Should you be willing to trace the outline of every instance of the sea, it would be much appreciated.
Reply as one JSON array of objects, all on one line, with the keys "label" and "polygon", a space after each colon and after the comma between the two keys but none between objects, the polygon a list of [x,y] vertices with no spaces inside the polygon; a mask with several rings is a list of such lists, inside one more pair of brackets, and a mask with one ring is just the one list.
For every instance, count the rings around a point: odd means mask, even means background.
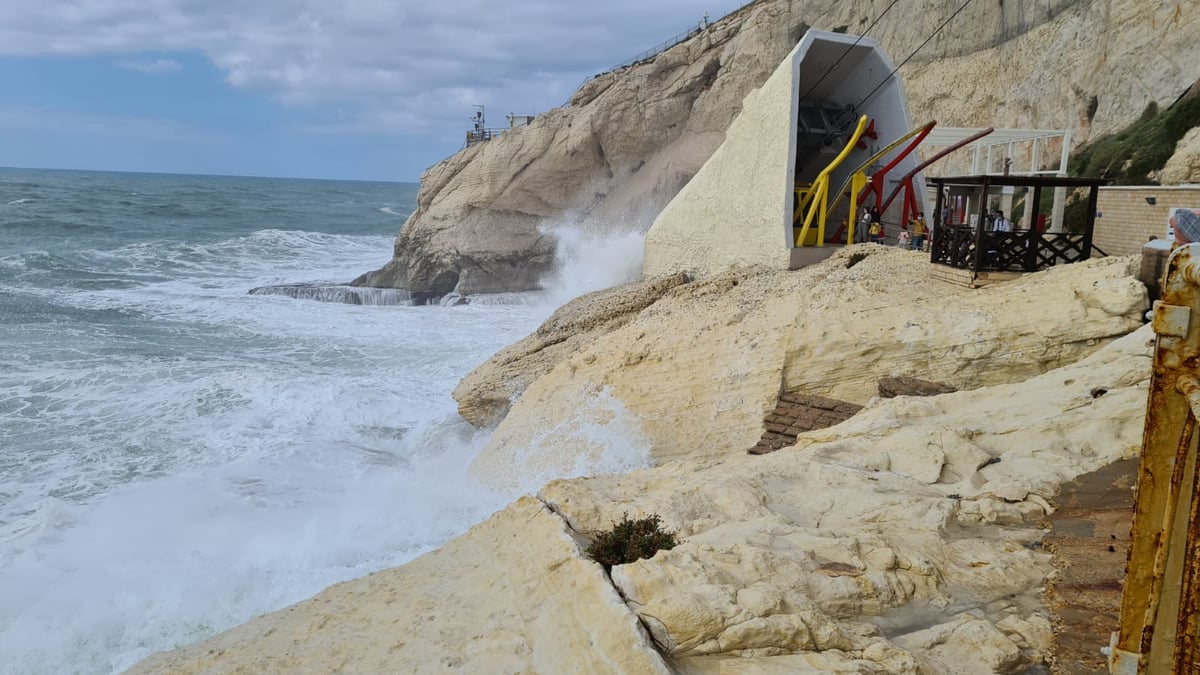
[{"label": "sea", "polygon": [[[488,487],[467,469],[489,436],[460,420],[450,393],[461,377],[501,348],[529,334],[558,306],[577,295],[637,278],[642,253],[639,234],[592,236],[563,223],[547,227],[559,240],[559,268],[537,292],[468,298],[467,304],[413,306],[397,293],[361,293],[359,303],[248,293],[253,288],[293,284],[335,288],[389,260],[395,236],[415,207],[417,184],[41,170],[0,169],[0,673],[116,673],[155,652],[188,644],[313,595],[333,583],[404,563],[462,533],[521,494],[536,491],[547,475],[507,492]],[[575,473],[624,471],[650,463],[647,449],[616,442],[613,451]]]}]

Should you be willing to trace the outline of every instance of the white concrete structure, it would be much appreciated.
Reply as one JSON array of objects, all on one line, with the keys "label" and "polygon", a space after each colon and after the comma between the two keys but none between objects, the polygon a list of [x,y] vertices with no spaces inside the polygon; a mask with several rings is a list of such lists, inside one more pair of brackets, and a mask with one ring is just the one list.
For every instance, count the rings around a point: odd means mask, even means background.
[{"label": "white concrete structure", "polygon": [[[800,110],[818,105],[848,110],[852,119],[863,113],[873,120],[878,139],[865,139],[867,149],[855,149],[832,175],[831,191],[836,190],[862,162],[910,130],[911,126],[901,81],[893,74],[894,66],[873,39],[810,29],[763,86],[746,97],[742,111],[727,130],[725,142],[658,216],[646,237],[643,271],[647,277],[680,271],[711,275],[735,266],[758,264],[778,269],[797,268],[831,253],[831,246],[794,248],[792,221],[794,184],[811,181],[834,157],[846,140],[815,148],[811,143],[798,143]],[[893,169],[891,176],[896,180],[916,166],[915,152]],[[826,232],[831,237],[847,210],[844,202],[831,218]],[[924,184],[917,177],[917,195],[924,195]],[[894,156],[893,152],[879,161],[885,165]]]}]

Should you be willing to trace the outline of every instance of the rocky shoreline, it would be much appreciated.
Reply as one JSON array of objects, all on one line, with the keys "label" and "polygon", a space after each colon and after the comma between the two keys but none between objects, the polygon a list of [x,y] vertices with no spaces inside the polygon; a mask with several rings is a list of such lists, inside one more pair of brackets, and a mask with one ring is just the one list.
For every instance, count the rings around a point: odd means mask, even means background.
[{"label": "rocky shoreline", "polygon": [[[1102,259],[1051,270],[989,288],[925,299],[894,274],[928,265],[920,254],[863,245],[872,254],[849,270],[843,254],[802,272],[743,271],[726,278],[675,284],[648,305],[645,284],[606,294],[567,305],[539,339],[548,346],[556,327],[589,334],[581,345],[540,364],[503,418],[481,460],[480,474],[497,481],[488,453],[502,447],[505,427],[557,429],[512,467],[529,475],[543,470],[537,456],[576,457],[596,451],[570,430],[622,425],[639,428],[656,459],[653,469],[550,482],[534,497],[522,498],[461,537],[406,565],[329,588],[310,600],[252,621],[199,644],[150,658],[130,672],[583,672],[795,673],[814,670],[889,673],[1021,672],[1053,661],[1055,612],[1043,594],[1058,572],[1043,544],[1059,487],[1073,478],[1137,455],[1150,368],[1150,333],[1140,325],[1145,296],[1130,259]],[[866,407],[839,425],[799,434],[797,444],[760,457],[748,453],[782,389],[814,389],[817,382]],[[684,542],[647,560],[605,570],[582,553],[590,537],[626,514],[657,514]],[[936,396],[880,398],[864,391],[848,371],[877,382],[880,375],[923,374],[961,389]],[[826,324],[837,313],[863,326],[842,358],[821,359],[822,345],[793,337]],[[897,338],[896,329],[918,315],[949,342],[920,353],[921,340]],[[599,383],[622,408],[592,419],[587,404]],[[971,339],[937,319],[937,305],[955,304]],[[663,378],[654,365],[689,352],[693,357]],[[720,332],[738,326],[761,339],[755,347]],[[770,322],[783,305],[793,307],[782,328]],[[699,351],[698,343],[741,346],[727,351]],[[1035,346],[1019,337],[1039,327],[1042,344]],[[835,339],[842,327],[834,323],[816,337]],[[764,338],[790,334],[773,353]],[[727,395],[694,405],[708,388]],[[637,405],[637,393],[660,402],[649,409]],[[823,297],[835,299],[829,315],[821,312]],[[603,320],[610,313],[625,316],[614,326]],[[545,406],[544,396],[563,399],[559,406]],[[945,358],[954,367],[930,373]]]}]

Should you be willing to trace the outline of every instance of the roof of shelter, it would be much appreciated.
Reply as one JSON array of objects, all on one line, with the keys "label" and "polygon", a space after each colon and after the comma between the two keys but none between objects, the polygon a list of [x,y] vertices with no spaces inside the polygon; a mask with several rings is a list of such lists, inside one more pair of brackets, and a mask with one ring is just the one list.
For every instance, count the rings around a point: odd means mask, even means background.
[{"label": "roof of shelter", "polygon": [[[966,147],[1001,145],[1012,143],[1049,139],[1065,136],[1070,132],[1060,129],[995,129],[993,132]],[[928,146],[945,147],[962,141],[985,130],[985,128],[965,128],[936,126],[926,138],[924,144]]]},{"label": "roof of shelter", "polygon": [[977,175],[942,177],[928,177],[926,181],[939,185],[981,185],[986,184],[990,186],[1062,187],[1087,187],[1107,185],[1111,180],[1103,178],[1047,176],[1043,175],[1022,175],[981,174]]}]

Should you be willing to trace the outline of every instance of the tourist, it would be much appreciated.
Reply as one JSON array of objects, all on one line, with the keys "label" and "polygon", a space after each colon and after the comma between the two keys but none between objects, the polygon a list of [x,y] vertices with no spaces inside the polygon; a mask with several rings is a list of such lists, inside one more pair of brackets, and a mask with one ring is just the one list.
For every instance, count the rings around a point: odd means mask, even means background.
[{"label": "tourist", "polygon": [[909,250],[910,246],[910,235],[907,228],[907,225],[902,225],[901,230],[898,236],[897,246],[905,250]]},{"label": "tourist", "polygon": [[863,243],[867,241],[869,230],[870,230],[871,218],[870,210],[864,206],[861,214],[856,223],[856,227],[854,235],[854,243]]},{"label": "tourist", "polygon": [[870,209],[869,215],[870,219],[869,234],[870,238],[873,243],[882,243],[883,241],[885,232],[881,220],[881,213],[877,205]]},{"label": "tourist", "polygon": [[912,232],[912,247],[914,250],[925,251],[925,243],[928,229],[923,212],[918,212],[918,215],[913,219],[912,223],[913,227]]}]

